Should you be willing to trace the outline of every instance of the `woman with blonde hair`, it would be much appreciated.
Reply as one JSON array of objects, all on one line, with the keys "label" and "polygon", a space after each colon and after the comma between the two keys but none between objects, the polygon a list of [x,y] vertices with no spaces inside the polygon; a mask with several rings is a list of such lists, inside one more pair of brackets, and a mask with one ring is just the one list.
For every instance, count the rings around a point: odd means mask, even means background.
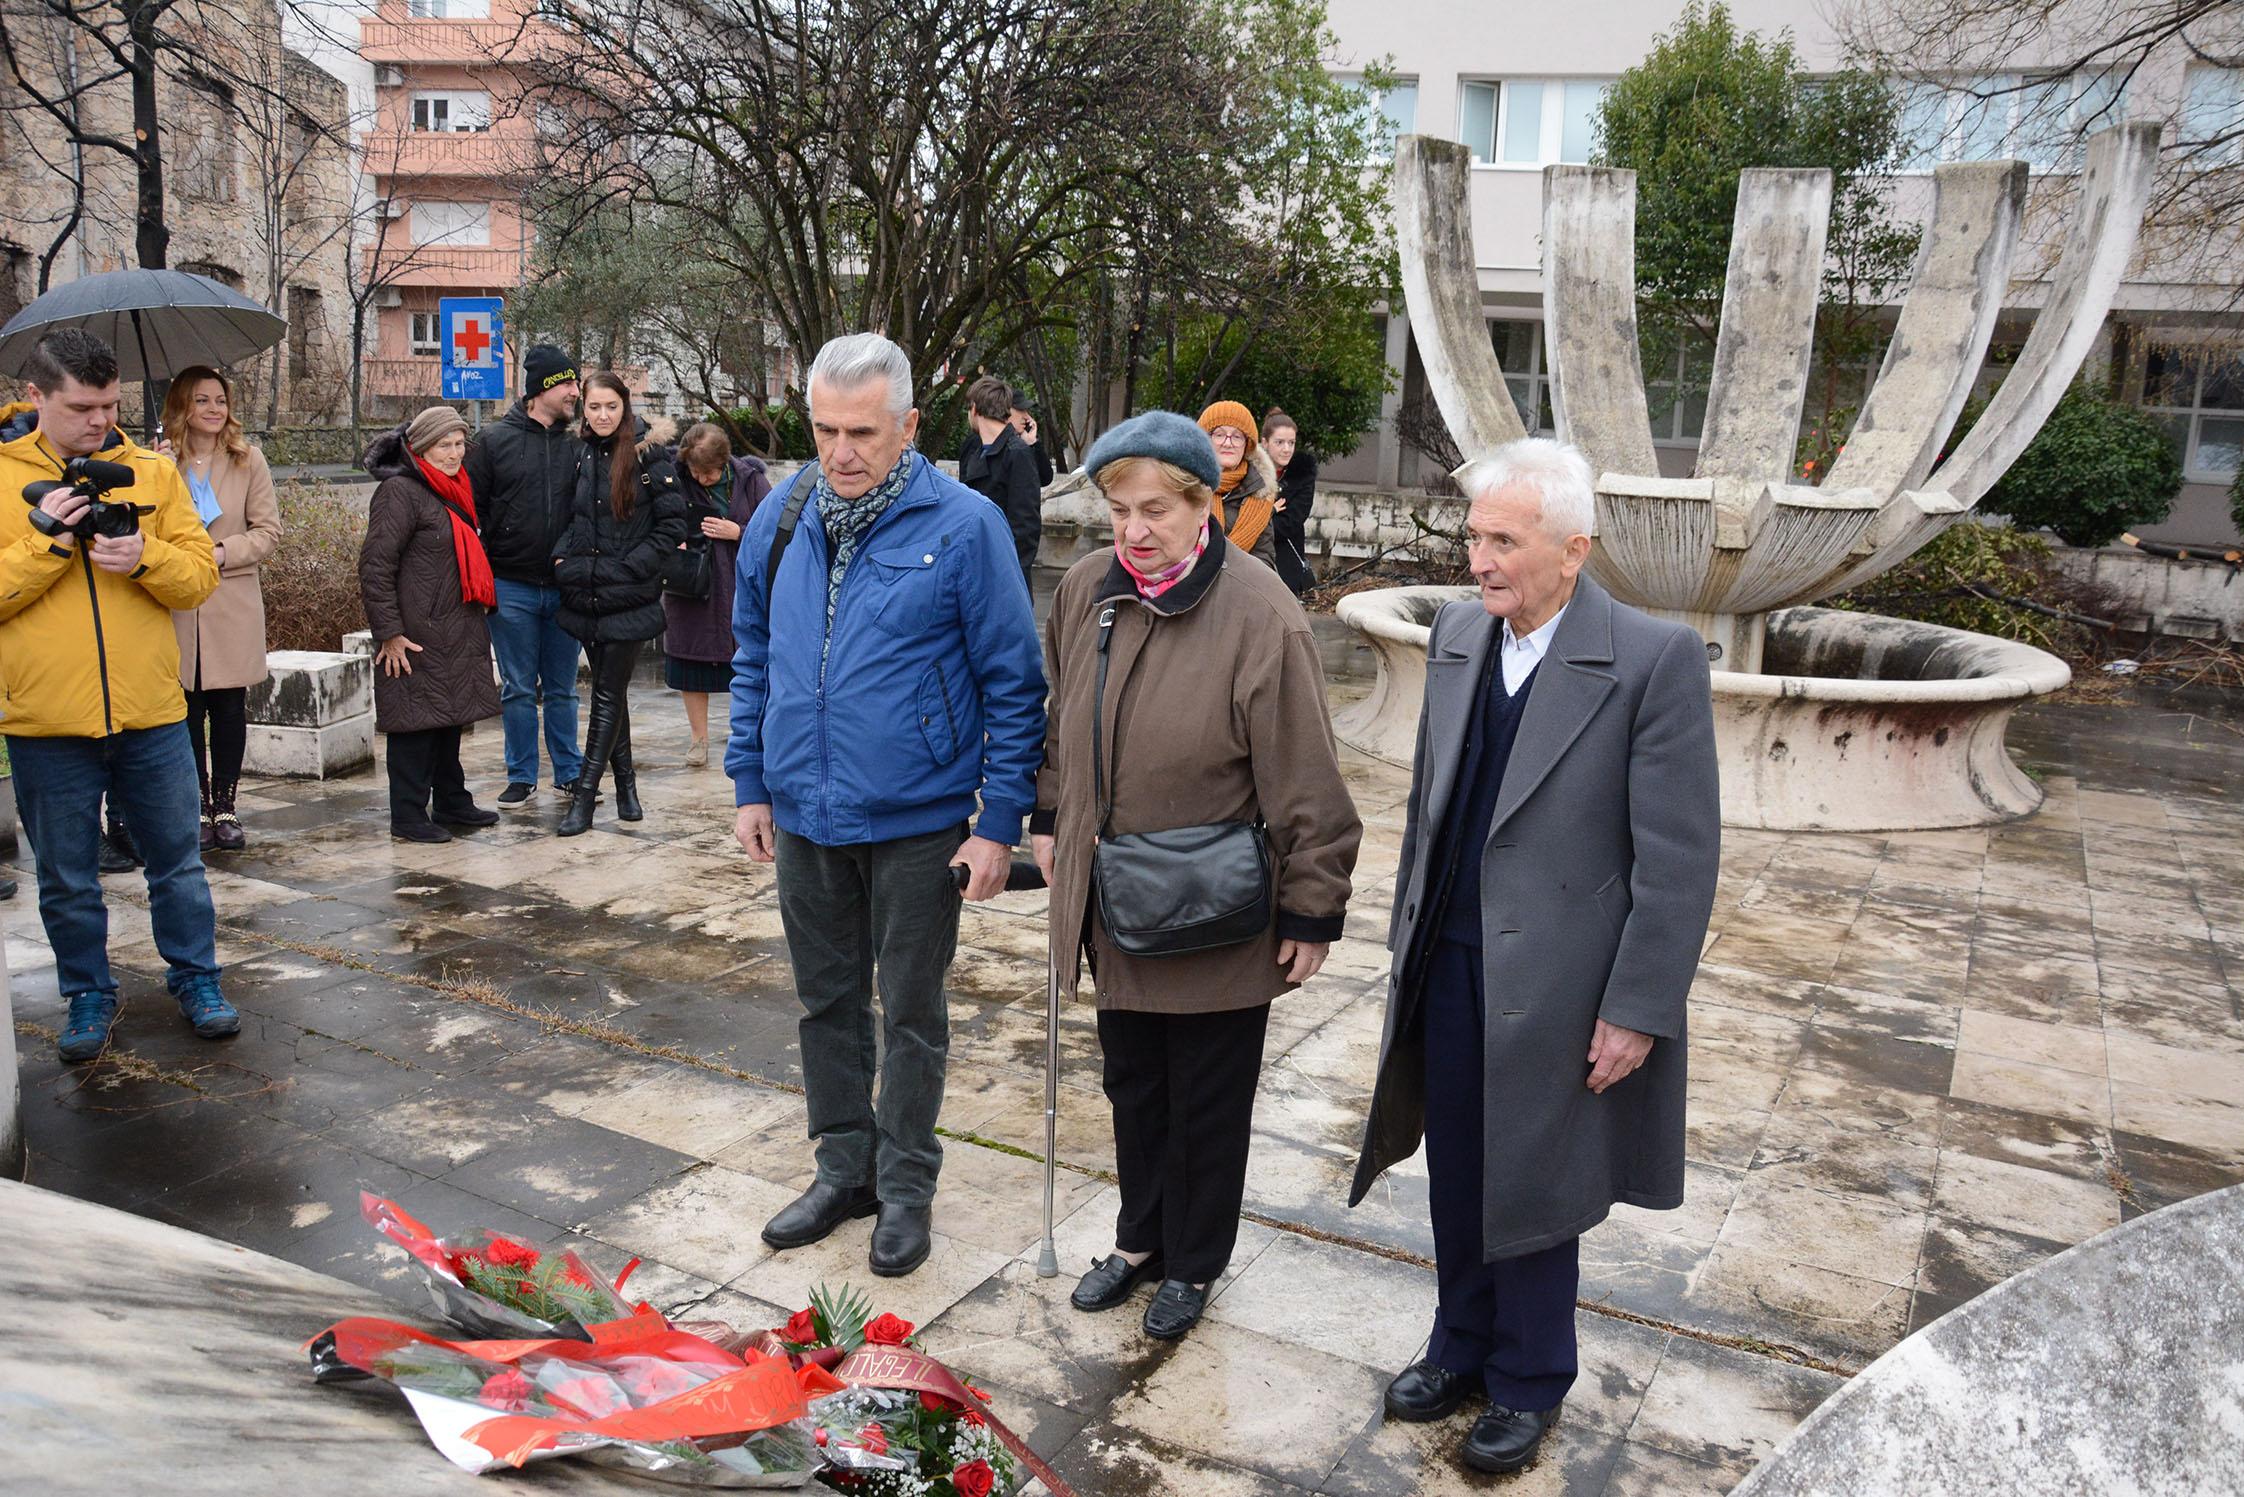
[{"label": "woman with blonde hair", "polygon": [[161,451],[172,457],[185,478],[198,515],[211,536],[221,584],[199,608],[173,612],[189,728],[202,794],[200,838],[203,850],[241,850],[246,841],[235,809],[246,742],[246,689],[266,679],[266,629],[258,569],[276,548],[282,532],[277,497],[266,458],[248,442],[232,407],[232,386],[224,374],[208,366],[191,366],[174,377],[163,410]]},{"label": "woman with blonde hair", "polygon": [[1235,549],[1249,554],[1274,569],[1277,565],[1275,515],[1280,507],[1276,467],[1263,447],[1254,417],[1245,405],[1227,399],[1210,404],[1199,416],[1198,425],[1208,435],[1218,460],[1220,476],[1213,488],[1213,516]]},{"label": "woman with blonde hair", "polygon": [[1341,933],[1362,826],[1340,772],[1326,714],[1320,658],[1305,615],[1275,572],[1236,551],[1214,518],[1219,459],[1201,428],[1177,413],[1149,412],[1118,425],[1094,443],[1084,465],[1113,517],[1115,549],[1076,562],[1057,589],[1047,629],[1048,726],[1031,846],[1050,884],[1050,953],[1062,991],[1072,996],[1086,955],[1095,981],[1105,1092],[1112,1106],[1120,1205],[1113,1253],[1092,1265],[1071,1296],[1076,1309],[1101,1312],[1123,1302],[1139,1282],[1159,1283],[1143,1322],[1148,1335],[1171,1340],[1188,1332],[1232,1255],[1245,1185],[1254,1101],[1271,1001],[1313,978]]}]

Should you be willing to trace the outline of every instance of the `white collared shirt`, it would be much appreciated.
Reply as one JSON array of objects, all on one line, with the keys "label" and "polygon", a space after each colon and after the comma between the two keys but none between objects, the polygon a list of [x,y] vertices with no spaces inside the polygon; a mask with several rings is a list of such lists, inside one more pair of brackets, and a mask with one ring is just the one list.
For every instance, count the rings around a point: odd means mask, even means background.
[{"label": "white collared shirt", "polygon": [[1515,694],[1546,653],[1559,623],[1570,603],[1563,606],[1546,622],[1523,637],[1516,636],[1508,619],[1502,622],[1500,661],[1507,695]]}]

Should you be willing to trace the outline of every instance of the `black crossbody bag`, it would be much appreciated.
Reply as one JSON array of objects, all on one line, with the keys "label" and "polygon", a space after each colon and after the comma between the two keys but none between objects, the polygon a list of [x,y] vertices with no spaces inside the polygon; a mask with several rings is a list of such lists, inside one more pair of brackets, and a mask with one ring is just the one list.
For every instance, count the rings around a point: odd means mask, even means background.
[{"label": "black crossbody bag", "polygon": [[1148,957],[1185,954],[1239,943],[1259,936],[1273,924],[1274,906],[1266,829],[1261,821],[1217,823],[1117,836],[1110,833],[1112,805],[1105,780],[1102,723],[1115,605],[1108,604],[1099,615],[1097,687],[1093,705],[1094,772],[1099,818],[1092,870],[1101,920],[1116,949],[1130,956]]}]

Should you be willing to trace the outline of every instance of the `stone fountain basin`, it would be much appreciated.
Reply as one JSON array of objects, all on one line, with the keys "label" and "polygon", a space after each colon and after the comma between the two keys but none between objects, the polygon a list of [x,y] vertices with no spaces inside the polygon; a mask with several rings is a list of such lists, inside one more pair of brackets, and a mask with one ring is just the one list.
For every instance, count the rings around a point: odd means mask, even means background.
[{"label": "stone fountain basin", "polygon": [[[2064,688],[2071,676],[2064,662],[2037,648],[1971,632],[1853,612],[1800,606],[1768,614],[1763,674],[1713,673],[1713,694],[1724,820],[1729,825],[1784,830],[1878,831],[1982,825],[2027,815],[2041,803],[2041,789],[2012,763],[2003,744],[2009,716],[2021,703]],[[1379,661],[1378,677],[1369,695],[1335,716],[1335,735],[1359,751],[1404,766],[1411,761],[1424,689],[1426,640],[1440,607],[1473,594],[1466,588],[1413,587],[1368,591],[1341,600],[1337,616],[1366,639]]]}]

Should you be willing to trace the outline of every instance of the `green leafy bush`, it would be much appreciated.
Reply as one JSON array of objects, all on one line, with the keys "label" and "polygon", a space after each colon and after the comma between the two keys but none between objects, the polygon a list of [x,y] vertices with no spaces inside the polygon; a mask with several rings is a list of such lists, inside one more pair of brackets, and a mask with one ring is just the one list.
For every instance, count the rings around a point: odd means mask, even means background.
[{"label": "green leafy bush", "polygon": [[2063,603],[2066,585],[2055,571],[2050,542],[2038,534],[2007,526],[1986,525],[1967,519],[1950,526],[1905,563],[1851,591],[1828,600],[1826,606],[1903,618],[2016,640],[2066,654],[2079,627],[2017,605],[2016,598]]},{"label": "green leafy bush", "polygon": [[268,649],[336,651],[343,635],[367,628],[356,568],[367,524],[364,509],[344,499],[323,482],[289,482],[277,490],[283,534],[274,555],[260,567],[260,583],[265,605]]},{"label": "green leafy bush", "polygon": [[[2084,377],[2070,387],[2020,457],[1982,501],[1982,508],[2023,526],[2050,529],[2070,545],[2085,547],[2103,546],[2134,527],[2164,520],[2182,483],[2182,468],[2163,428],[2143,410],[2111,398]],[[1982,409],[1975,403],[1957,430],[1958,440]]]},{"label": "green leafy bush", "polygon": [[749,453],[768,460],[808,460],[816,456],[815,446],[804,413],[792,404],[783,404],[775,409],[759,405],[742,407],[730,412],[726,423],[745,441]]}]

